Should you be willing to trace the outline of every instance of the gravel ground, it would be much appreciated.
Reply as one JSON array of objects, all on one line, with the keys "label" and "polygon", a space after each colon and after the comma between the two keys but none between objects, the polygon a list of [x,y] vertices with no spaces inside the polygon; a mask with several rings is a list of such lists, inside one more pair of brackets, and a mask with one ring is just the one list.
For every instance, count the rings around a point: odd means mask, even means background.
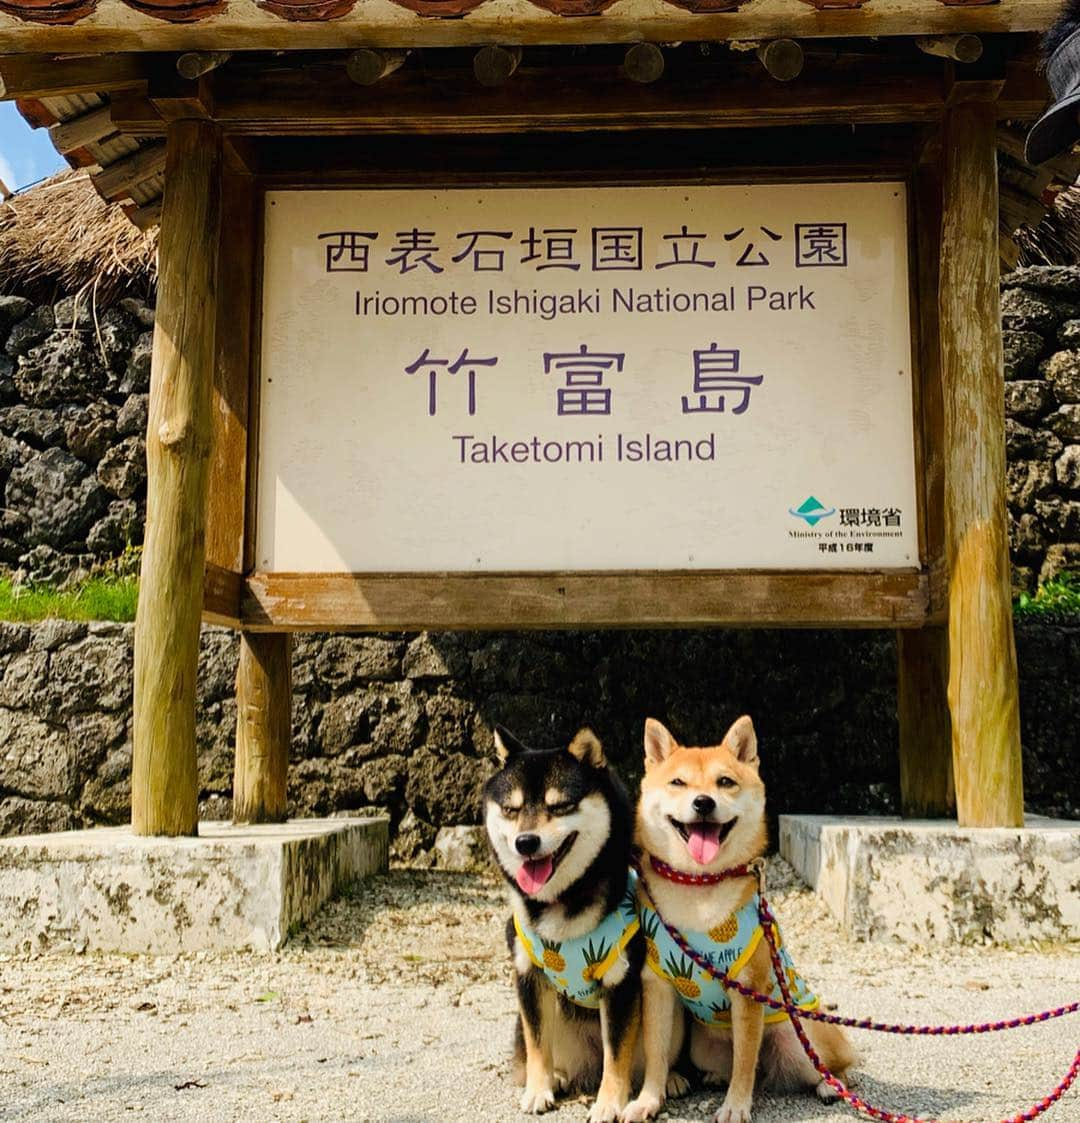
[{"label": "gravel ground", "polygon": [[[325,908],[310,927],[280,954],[199,954],[185,957],[139,958],[110,955],[0,957],[0,1120],[97,1122],[143,1118],[158,1121],[349,1121],[353,1123],[504,1123],[522,1118],[506,1074],[514,1003],[502,935],[506,907],[500,886],[487,877],[394,871]],[[858,1016],[929,1023],[989,1020],[1063,1004],[1080,995],[1080,945],[1021,950],[976,948],[923,951],[852,943],[783,862],[771,863],[771,896],[797,964],[829,1005]],[[1079,1015],[1026,1030],[967,1039],[913,1039],[859,1033],[858,1091],[887,1108],[954,1120],[998,1120],[1024,1109],[1057,1084],[1080,1043]],[[854,1116],[844,1106],[822,1106],[811,1096],[758,1099],[754,1123],[835,1123]],[[708,1119],[722,1098],[714,1092],[675,1102],[664,1117],[674,1122]],[[1045,1117],[1051,1123],[1080,1122],[1080,1090],[1075,1089]],[[584,1103],[569,1103],[547,1117],[554,1123],[585,1120]]]}]

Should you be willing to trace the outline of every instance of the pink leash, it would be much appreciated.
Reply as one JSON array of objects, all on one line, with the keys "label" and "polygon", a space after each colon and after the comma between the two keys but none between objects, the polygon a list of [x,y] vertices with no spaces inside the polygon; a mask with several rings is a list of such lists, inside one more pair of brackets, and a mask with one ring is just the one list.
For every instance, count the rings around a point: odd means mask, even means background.
[{"label": "pink leash", "polygon": [[[723,985],[758,1003],[787,1013],[806,1056],[825,1082],[854,1110],[884,1123],[940,1123],[936,1120],[892,1112],[873,1106],[856,1095],[824,1065],[805,1033],[800,1021],[807,1019],[858,1029],[905,1035],[945,1036],[996,1032],[1044,1022],[1080,1011],[1080,1002],[1005,1021],[967,1025],[921,1026],[895,1025],[801,1010],[792,1000],[786,974],[782,967],[776,942],[776,922],[764,894],[764,860],[759,858],[747,864],[714,874],[685,874],[650,856],[649,863],[658,875],[685,885],[706,885],[744,876],[756,876],[758,880],[759,917],[783,1001],[772,998],[740,983],[702,957],[660,913],[643,880],[639,884],[667,932],[679,947],[700,969]],[[1027,1110],[1001,1121],[1005,1123],[1030,1123],[1059,1101],[1080,1074],[1080,1054],[1078,1050],[1068,1071],[1053,1091]]]}]

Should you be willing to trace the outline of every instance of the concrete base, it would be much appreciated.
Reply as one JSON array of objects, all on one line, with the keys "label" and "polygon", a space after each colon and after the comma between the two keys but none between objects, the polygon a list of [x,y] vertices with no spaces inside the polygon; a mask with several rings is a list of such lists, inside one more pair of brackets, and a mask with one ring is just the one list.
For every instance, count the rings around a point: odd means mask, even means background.
[{"label": "concrete base", "polygon": [[388,819],[358,819],[296,820],[284,824],[253,826],[204,821],[198,838],[146,838],[133,836],[129,826],[0,839],[0,951],[84,949],[138,953],[168,954],[208,949],[277,949],[334,894],[356,879],[388,868]]},{"label": "concrete base", "polygon": [[856,938],[925,945],[932,943],[1021,943],[1080,939],[1080,823],[1029,816],[1025,828],[960,829],[955,823],[887,818],[790,815],[780,817],[780,852]]}]

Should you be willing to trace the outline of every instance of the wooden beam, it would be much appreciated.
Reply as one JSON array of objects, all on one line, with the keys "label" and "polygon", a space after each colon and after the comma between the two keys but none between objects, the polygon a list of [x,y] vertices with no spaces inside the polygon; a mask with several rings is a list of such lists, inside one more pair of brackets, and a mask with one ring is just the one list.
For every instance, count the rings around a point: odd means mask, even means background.
[{"label": "wooden beam", "polygon": [[626,49],[621,69],[626,77],[639,84],[647,84],[657,81],[663,75],[666,64],[663,52],[658,45],[650,43],[637,43]]},{"label": "wooden beam", "polygon": [[272,633],[253,634],[243,633],[240,638],[240,651],[236,684],[237,718],[233,797],[233,821],[245,823],[283,822],[287,817],[287,781],[289,746],[291,738],[291,638],[288,634]]},{"label": "wooden beam", "polygon": [[1048,208],[1041,200],[1008,185],[999,183],[999,213],[1004,227],[1010,234],[1022,225],[1037,226],[1046,215]]},{"label": "wooden beam", "polygon": [[[854,75],[847,67],[835,78],[790,85],[773,81],[761,73],[646,85],[612,82],[611,69],[520,71],[506,87],[495,90],[478,89],[475,83],[450,74],[439,85],[439,97],[432,99],[430,78],[407,68],[372,88],[359,88],[340,71],[287,71],[275,74],[271,86],[265,75],[222,73],[214,83],[214,116],[230,134],[324,136],[390,133],[490,133],[610,129],[722,127],[906,122],[939,120],[946,106],[940,75],[881,66],[871,74]],[[159,133],[163,125],[152,113],[135,109],[129,118],[114,110],[114,118],[131,136]]]},{"label": "wooden beam", "polygon": [[[948,91],[938,63],[926,58],[875,60],[873,67],[844,57],[793,84],[771,81],[751,59],[721,76],[701,66],[646,85],[613,82],[609,66],[522,67],[503,89],[481,90],[470,72],[452,69],[439,76],[437,99],[432,97],[432,75],[410,67],[400,70],[371,87],[356,86],[340,65],[261,71],[234,60],[234,65],[202,81],[212,83],[212,115],[230,135],[348,136],[393,133],[418,134],[561,131],[602,129],[764,127],[824,124],[875,124],[938,121],[945,112]],[[136,137],[163,134],[169,91],[155,82],[153,99],[127,96],[115,98],[112,117],[123,132]],[[1021,119],[1037,116],[1045,102],[1045,84],[1032,68],[1015,65],[1004,82],[1000,112]]]},{"label": "wooden beam", "polygon": [[756,52],[758,58],[764,68],[771,77],[779,81],[791,81],[801,74],[804,64],[804,56],[803,49],[797,41],[786,38],[775,40],[759,45]]},{"label": "wooden beam", "polygon": [[480,48],[476,53],[473,60],[473,74],[482,87],[495,88],[503,85],[514,75],[522,59],[522,49],[518,47],[505,47],[497,45],[487,45]]},{"label": "wooden beam", "polygon": [[915,571],[819,573],[758,572],[693,573],[448,574],[254,574],[246,581],[241,618],[246,629],[271,630],[469,628],[660,627],[725,625],[848,626],[914,627],[926,623],[927,591],[925,576]]},{"label": "wooden beam", "polygon": [[346,71],[351,81],[362,86],[370,86],[393,73],[403,65],[408,55],[408,51],[388,51],[365,48],[353,52],[346,60]]},{"label": "wooden beam", "polygon": [[958,819],[961,826],[1022,826],[1023,798],[1016,655],[1013,639],[1005,490],[1004,389],[998,277],[998,195],[994,106],[968,101],[951,109],[946,119],[943,148],[945,163],[941,257],[940,326],[945,412],[945,493],[947,561],[949,572],[949,702],[952,719],[952,746]]},{"label": "wooden beam", "polygon": [[109,165],[91,177],[95,187],[105,200],[113,201],[129,196],[131,188],[164,171],[166,166],[166,146],[156,144],[142,146],[139,150]]},{"label": "wooden beam", "polygon": [[417,18],[416,12],[391,0],[365,0],[329,20],[279,18],[295,9],[279,0],[233,0],[217,14],[201,20],[174,23],[134,9],[120,0],[98,0],[93,16],[69,26],[53,26],[0,14],[0,52],[61,51],[89,53],[106,51],[283,50],[473,46],[502,42],[510,45],[752,40],[930,35],[1045,31],[1057,16],[1061,0],[1001,0],[993,4],[947,4],[929,0],[875,0],[856,9],[843,9],[791,0],[755,0],[729,12],[696,12],[659,0],[623,0],[601,14],[584,18],[561,17],[527,0],[482,3],[460,19]]},{"label": "wooden beam", "polygon": [[955,794],[952,768],[951,725],[947,699],[948,665],[948,639],[946,629],[939,626],[897,631],[897,709],[898,715],[901,813],[904,818],[950,818],[955,812]]},{"label": "wooden beam", "polygon": [[139,229],[144,231],[152,229],[160,224],[163,199],[160,197],[152,202],[141,206],[130,205],[125,208],[125,212],[132,223]]},{"label": "wooden beam", "polygon": [[166,192],[159,246],[158,295],[151,374],[150,410],[147,434],[147,515],[135,636],[132,808],[133,829],[137,835],[189,835],[197,833],[197,795],[195,703],[205,556],[205,530],[211,422],[210,414],[216,299],[216,262],[219,234],[220,135],[216,125],[202,121],[178,121],[171,126],[167,142]]},{"label": "wooden beam", "polygon": [[[67,58],[26,54],[0,56],[0,99],[37,98],[74,93],[104,92],[116,89],[138,86],[145,82],[152,57],[139,54],[106,54]],[[5,49],[2,27],[4,17],[0,17],[0,49]]]},{"label": "wooden beam", "polygon": [[176,62],[176,69],[179,76],[187,80],[194,80],[209,73],[228,62],[234,52],[228,51],[189,51],[180,55]]},{"label": "wooden beam", "polygon": [[97,142],[118,132],[111,118],[111,111],[107,104],[79,116],[53,125],[49,129],[50,139],[58,152],[63,155]]},{"label": "wooden beam", "polygon": [[974,63],[982,57],[983,47],[981,39],[975,34],[952,34],[950,35],[917,37],[915,41],[917,47],[926,54],[968,64]]}]

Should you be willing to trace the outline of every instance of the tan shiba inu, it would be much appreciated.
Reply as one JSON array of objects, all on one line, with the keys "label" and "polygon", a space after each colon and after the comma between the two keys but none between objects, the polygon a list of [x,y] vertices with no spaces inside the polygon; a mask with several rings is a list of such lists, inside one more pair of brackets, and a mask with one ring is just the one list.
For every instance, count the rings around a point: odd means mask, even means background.
[{"label": "tan shiba inu", "polygon": [[[728,1092],[712,1123],[749,1123],[757,1075],[768,1089],[782,1091],[811,1086],[823,1100],[836,1097],[803,1053],[789,1018],[725,988],[683,954],[662,923],[675,927],[693,950],[753,989],[779,997],[768,947],[757,919],[757,882],[751,874],[720,879],[714,876],[762,856],[766,845],[765,790],[760,776],[756,734],[749,716],[736,720],[720,745],[701,748],[681,747],[661,723],[649,718],[645,731],[645,772],[637,811],[635,839],[642,853],[639,898],[648,959],[643,974],[645,1077],[640,1094],[623,1113],[624,1123],[634,1123],[655,1116],[664,1102],[670,1049],[667,1038],[676,1004],[681,1000],[693,1016],[690,1056],[708,1084],[727,1084]],[[825,1065],[841,1079],[855,1056],[843,1030],[823,1023],[803,1021],[804,1029]],[[781,957],[795,1003],[811,1010],[818,1005],[782,950]],[[697,883],[685,884],[685,875],[696,876]]]}]

